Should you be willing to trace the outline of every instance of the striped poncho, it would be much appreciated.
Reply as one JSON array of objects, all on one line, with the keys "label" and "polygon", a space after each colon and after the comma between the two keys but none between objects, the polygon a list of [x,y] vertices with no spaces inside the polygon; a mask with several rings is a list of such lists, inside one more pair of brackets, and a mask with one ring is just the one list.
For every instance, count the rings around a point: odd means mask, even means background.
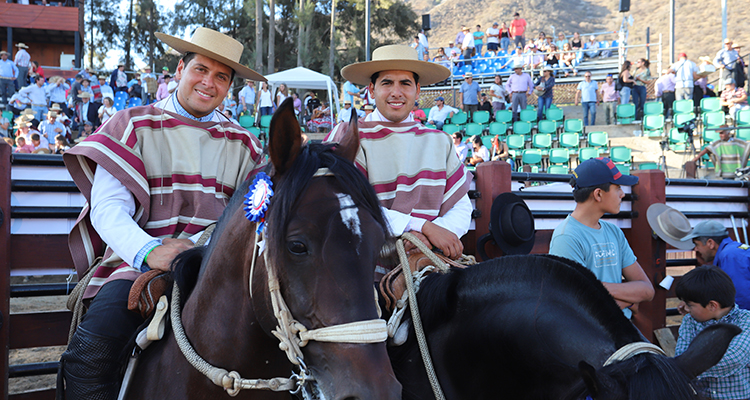
[{"label": "striped poncho", "polygon": [[729,178],[733,178],[735,170],[740,167],[744,167],[747,161],[750,147],[747,141],[735,138],[731,138],[727,141],[717,140],[707,146],[709,151],[716,156],[716,175],[720,177]]},{"label": "striped poncho", "polygon": [[64,160],[71,175],[87,202],[69,236],[69,247],[80,278],[98,256],[104,259],[86,290],[84,298],[92,298],[104,283],[114,279],[134,279],[141,273],[127,264],[108,247],[97,234],[90,221],[91,191],[96,168],[103,168],[120,181],[133,195],[136,205],[134,219],[150,236],[162,238],[187,238],[201,231],[220,217],[235,188],[263,166],[262,149],[256,137],[228,120],[220,122],[197,122],[153,106],[145,106],[127,109],[116,113],[94,134],[65,153]]},{"label": "striped poncho", "polygon": [[[388,209],[431,221],[445,214],[462,198],[468,193],[472,176],[458,158],[454,149],[451,137],[442,131],[427,128],[416,122],[407,122],[397,123],[377,121],[360,121],[358,125],[360,138],[360,149],[355,160],[356,166],[365,174],[375,190],[382,205]],[[339,142],[348,128],[348,123],[341,123],[327,136],[326,141]]]}]

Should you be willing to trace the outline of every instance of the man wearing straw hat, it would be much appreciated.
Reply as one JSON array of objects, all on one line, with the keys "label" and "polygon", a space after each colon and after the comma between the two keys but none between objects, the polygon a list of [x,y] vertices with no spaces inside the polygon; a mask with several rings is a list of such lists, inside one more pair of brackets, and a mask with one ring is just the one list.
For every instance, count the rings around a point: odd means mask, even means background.
[{"label": "man wearing straw hat", "polygon": [[[190,41],[156,32],[159,39],[183,55],[176,70],[179,86],[169,97],[151,105],[129,108],[116,113],[95,133],[65,153],[64,162],[88,203],[68,237],[72,258],[83,283],[90,279],[82,298],[91,300],[88,310],[62,358],[67,399],[113,399],[117,396],[121,378],[119,356],[144,318],[127,309],[127,300],[133,279],[149,269],[166,270],[176,255],[192,246],[206,228],[219,218],[236,187],[265,166],[258,139],[215,110],[226,96],[234,76],[265,82],[265,77],[239,63],[243,48],[242,44],[224,34],[205,28],[197,28]],[[86,277],[86,271],[100,255],[104,260]]]},{"label": "man wearing straw hat", "polygon": [[[410,230],[427,244],[440,248],[447,257],[458,258],[464,249],[459,239],[469,230],[472,207],[467,195],[471,177],[457,156],[451,138],[442,131],[426,128],[413,118],[410,112],[420,92],[420,84],[428,85],[445,80],[450,74],[449,70],[441,65],[418,60],[416,51],[408,46],[391,45],[378,48],[373,52],[372,61],[352,64],[342,68],[341,73],[344,78],[358,85],[368,85],[375,99],[376,109],[359,123],[360,147],[355,163],[367,176],[378,194],[392,233],[396,236]],[[347,129],[347,122],[337,124],[325,141],[339,141]]]},{"label": "man wearing straw hat", "polygon": [[65,135],[65,125],[61,122],[57,121],[57,117],[58,113],[62,111],[60,107],[55,104],[53,106],[47,114],[47,119],[40,123],[39,129],[42,134],[50,143],[54,143],[54,139],[56,135],[60,134]]},{"label": "man wearing straw hat", "polygon": [[23,43],[16,44],[17,49],[14,61],[18,69],[18,75],[16,80],[17,84],[17,88],[21,88],[28,85],[28,72],[30,61],[30,54],[25,50],[29,47]]}]

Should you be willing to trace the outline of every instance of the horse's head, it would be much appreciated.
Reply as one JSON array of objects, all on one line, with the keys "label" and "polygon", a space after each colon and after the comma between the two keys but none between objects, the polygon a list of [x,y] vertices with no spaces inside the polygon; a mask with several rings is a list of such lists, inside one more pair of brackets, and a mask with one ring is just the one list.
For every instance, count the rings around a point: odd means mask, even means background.
[{"label": "horse's head", "polygon": [[698,400],[703,398],[690,382],[696,377],[720,361],[733,338],[742,331],[738,326],[726,324],[718,324],[707,328],[698,335],[683,354],[673,358],[652,354],[641,354],[597,370],[585,362],[579,363],[579,369],[584,381],[575,388],[571,399],[618,400]]},{"label": "horse's head", "polygon": [[[268,149],[272,166],[273,195],[266,214],[265,249],[253,275],[253,303],[265,329],[278,331],[283,322],[275,318],[267,282],[277,277],[281,294],[292,319],[297,321],[301,330],[314,330],[369,320],[380,326],[373,286],[374,269],[387,236],[387,228],[375,193],[368,181],[352,162],[359,148],[356,120],[352,120],[347,137],[340,145],[316,144],[305,145],[290,101],[286,100],[274,115],[270,127]],[[343,332],[344,338],[330,342],[323,340],[302,341],[304,361],[315,380],[314,391],[323,399],[399,399],[401,388],[392,371],[383,341],[376,339],[361,340]],[[353,326],[354,332],[367,337],[364,326]]]}]

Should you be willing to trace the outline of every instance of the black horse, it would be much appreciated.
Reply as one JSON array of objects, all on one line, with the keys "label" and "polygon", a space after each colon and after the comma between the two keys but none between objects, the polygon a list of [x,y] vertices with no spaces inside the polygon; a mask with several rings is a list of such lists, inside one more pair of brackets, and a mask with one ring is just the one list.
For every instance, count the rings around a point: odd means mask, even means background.
[{"label": "black horse", "polygon": [[[700,398],[689,384],[690,380],[720,360],[732,338],[739,333],[739,328],[727,324],[714,327],[701,334],[685,354],[675,358],[652,354],[641,354],[602,368],[610,355],[626,344],[643,340],[634,326],[626,319],[604,287],[590,271],[569,260],[547,255],[508,256],[478,264],[463,270],[455,269],[446,274],[433,274],[422,282],[417,298],[436,371],[446,399],[586,399],[691,400]],[[395,374],[404,387],[403,399],[434,399],[414,335],[411,331],[405,345],[388,348]]]}]

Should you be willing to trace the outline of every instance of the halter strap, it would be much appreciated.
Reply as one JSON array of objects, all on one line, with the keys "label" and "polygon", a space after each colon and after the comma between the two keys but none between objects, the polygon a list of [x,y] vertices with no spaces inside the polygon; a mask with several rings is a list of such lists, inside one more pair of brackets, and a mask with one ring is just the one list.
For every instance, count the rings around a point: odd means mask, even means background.
[{"label": "halter strap", "polygon": [[616,362],[623,361],[633,357],[639,354],[648,353],[660,355],[666,355],[664,351],[659,347],[647,342],[634,342],[624,346],[619,349],[608,358],[604,364],[605,367]]}]

